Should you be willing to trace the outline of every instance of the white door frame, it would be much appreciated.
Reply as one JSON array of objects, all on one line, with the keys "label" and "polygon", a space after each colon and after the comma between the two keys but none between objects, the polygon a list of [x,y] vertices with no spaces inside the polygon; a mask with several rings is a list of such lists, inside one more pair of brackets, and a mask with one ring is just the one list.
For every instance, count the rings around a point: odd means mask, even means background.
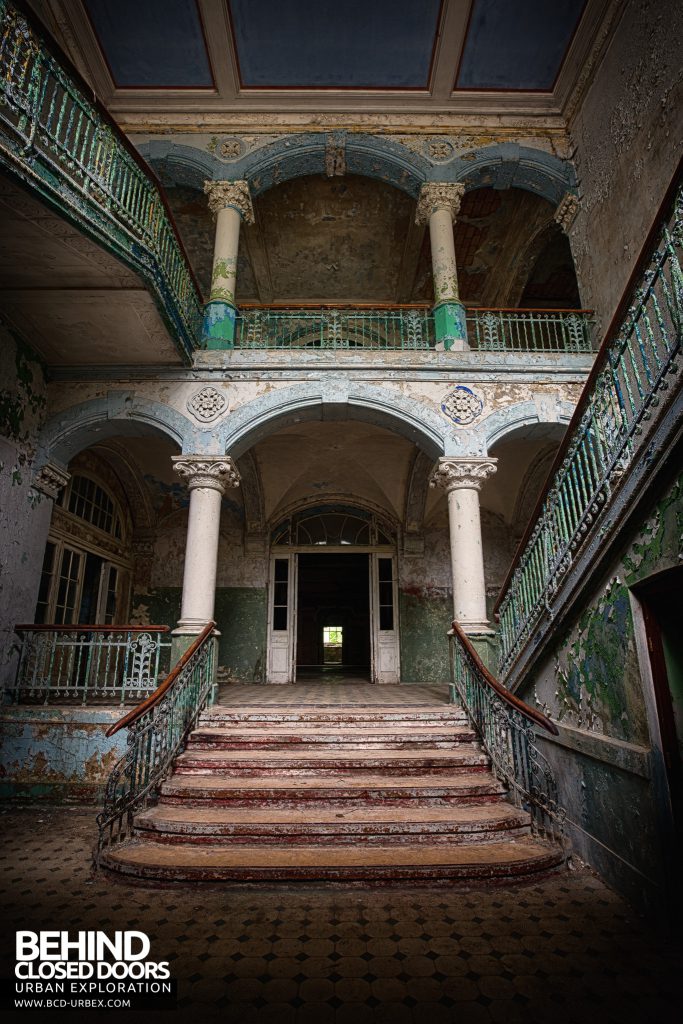
[{"label": "white door frame", "polygon": [[[370,589],[372,654],[371,669],[372,682],[379,684],[398,684],[400,680],[400,651],[399,642],[398,609],[397,559],[395,553],[374,552],[371,557]],[[382,578],[387,562],[390,567],[390,579]],[[389,595],[391,603],[386,600]]]},{"label": "white door frame", "polygon": [[[397,563],[396,549],[392,546],[348,545],[302,545],[293,547],[273,547],[270,552],[269,577],[267,608],[268,619],[267,638],[267,683],[276,684],[293,683],[296,678],[297,609],[298,591],[298,555],[303,553],[326,554],[369,554],[371,682],[376,683],[399,683],[400,674]],[[392,565],[393,630],[380,630],[379,577],[379,562],[381,558],[390,559]],[[275,573],[275,561],[285,561],[287,565],[287,588],[286,627],[281,629],[284,620],[283,613],[279,612],[280,628],[275,628],[275,606],[276,586]],[[277,596],[282,597],[282,585]]]}]

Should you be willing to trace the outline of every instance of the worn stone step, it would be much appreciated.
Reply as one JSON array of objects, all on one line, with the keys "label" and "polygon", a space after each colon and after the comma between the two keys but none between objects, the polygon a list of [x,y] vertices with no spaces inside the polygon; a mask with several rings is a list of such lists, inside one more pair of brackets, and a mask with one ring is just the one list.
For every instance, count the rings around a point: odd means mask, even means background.
[{"label": "worn stone step", "polygon": [[431,882],[522,877],[549,870],[561,863],[563,858],[560,848],[528,837],[500,842],[464,844],[409,844],[378,846],[360,844],[333,846],[233,844],[221,845],[196,843],[180,844],[159,843],[139,839],[105,850],[101,860],[101,865],[138,878],[174,881],[211,882],[315,881],[345,882],[358,881],[369,882],[412,881]]},{"label": "worn stone step", "polygon": [[260,729],[246,728],[241,726],[199,727],[189,737],[187,749],[280,749],[295,748],[299,750],[318,747],[369,746],[391,749],[424,746],[445,749],[460,743],[473,743],[477,735],[468,727],[459,723],[448,728],[432,725],[383,727],[378,724],[374,727],[362,729],[347,723],[336,725],[333,731],[329,725],[319,724],[300,726],[279,723],[275,724],[263,724]]},{"label": "worn stone step", "polygon": [[217,726],[228,724],[258,728],[264,723],[293,723],[297,725],[311,723],[342,725],[346,723],[363,727],[371,727],[396,723],[413,724],[440,724],[444,725],[463,724],[467,721],[465,713],[455,705],[444,705],[443,709],[431,710],[406,707],[357,706],[337,709],[329,707],[314,706],[298,708],[258,706],[248,707],[216,705],[201,712],[199,726]]},{"label": "worn stone step", "polygon": [[369,806],[357,807],[339,803],[305,809],[275,806],[255,807],[193,807],[160,805],[140,813],[135,819],[135,832],[146,839],[164,842],[228,842],[280,844],[284,841],[305,844],[362,842],[377,845],[392,843],[480,842],[522,835],[530,830],[529,816],[506,803],[459,807],[439,807],[415,805],[405,808]]},{"label": "worn stone step", "polygon": [[237,779],[208,775],[176,774],[162,784],[160,803],[199,806],[209,801],[223,806],[271,806],[275,804],[280,808],[323,803],[327,805],[342,802],[347,805],[379,804],[383,806],[402,806],[414,804],[455,806],[476,803],[489,803],[503,800],[506,790],[490,771],[435,775],[388,776],[381,774],[359,774],[343,776],[310,774],[296,776],[274,775],[244,776]]},{"label": "worn stone step", "polygon": [[452,749],[445,750],[429,748],[415,750],[371,749],[366,748],[309,750],[300,752],[285,750],[252,750],[248,752],[227,750],[187,750],[176,759],[174,774],[250,775],[275,772],[292,775],[308,774],[312,771],[322,774],[380,770],[387,775],[403,774],[416,772],[427,773],[487,771],[489,762],[486,754],[473,744],[461,744]]}]

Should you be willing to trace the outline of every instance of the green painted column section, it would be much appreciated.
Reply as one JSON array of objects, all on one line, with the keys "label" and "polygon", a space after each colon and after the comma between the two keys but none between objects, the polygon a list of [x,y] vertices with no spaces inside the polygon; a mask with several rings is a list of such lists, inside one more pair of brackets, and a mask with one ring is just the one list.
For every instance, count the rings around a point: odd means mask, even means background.
[{"label": "green painted column section", "polygon": [[450,301],[438,304],[433,309],[436,342],[443,344],[445,350],[463,351],[467,345],[466,308],[460,301]]},{"label": "green painted column section", "polygon": [[248,181],[206,181],[204,187],[210,209],[216,219],[216,227],[210,298],[204,309],[202,332],[202,345],[210,350],[220,350],[234,348],[235,340],[237,308],[235,302],[239,239],[241,222],[254,223],[254,216]]}]

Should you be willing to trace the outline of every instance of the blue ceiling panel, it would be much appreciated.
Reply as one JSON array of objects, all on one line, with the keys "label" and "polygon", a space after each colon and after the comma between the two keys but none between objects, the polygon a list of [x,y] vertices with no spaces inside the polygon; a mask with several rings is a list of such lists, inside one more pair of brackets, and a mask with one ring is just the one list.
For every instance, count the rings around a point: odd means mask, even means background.
[{"label": "blue ceiling panel", "polygon": [[240,70],[241,83],[244,88],[328,88],[427,89],[442,0],[277,0],[229,0],[230,11]]},{"label": "blue ceiling panel", "polygon": [[585,5],[584,0],[481,0],[473,0],[473,7],[456,84],[456,89],[533,90],[548,91],[552,89],[566,52]]},{"label": "blue ceiling panel", "polygon": [[116,86],[122,88],[213,88],[214,84],[196,0],[83,0]]}]

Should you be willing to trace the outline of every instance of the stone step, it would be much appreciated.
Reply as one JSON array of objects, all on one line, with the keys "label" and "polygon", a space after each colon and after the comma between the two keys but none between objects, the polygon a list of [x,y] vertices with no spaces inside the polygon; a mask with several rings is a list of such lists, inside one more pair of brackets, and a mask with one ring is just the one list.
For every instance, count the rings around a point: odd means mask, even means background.
[{"label": "stone step", "polygon": [[371,749],[366,748],[309,750],[301,752],[286,750],[252,750],[248,752],[228,750],[187,750],[175,759],[175,774],[252,775],[261,773],[297,775],[308,774],[312,771],[322,774],[380,770],[385,775],[407,774],[417,772],[431,774],[459,772],[486,771],[489,763],[487,755],[475,744],[461,744],[452,749],[445,750],[429,748],[415,750]]},{"label": "stone step", "polygon": [[319,724],[299,726],[292,724],[262,724],[259,729],[238,726],[202,727],[195,729],[188,739],[187,749],[282,749],[295,748],[299,750],[318,747],[364,746],[381,747],[388,749],[415,747],[426,745],[435,748],[452,748],[455,744],[475,742],[476,735],[469,727],[459,724],[445,728],[435,725],[382,727],[378,725],[364,729],[348,724],[338,725],[332,730],[329,725]]},{"label": "stone step", "polygon": [[454,806],[503,801],[506,789],[489,770],[457,774],[394,776],[388,778],[383,774],[359,774],[344,776],[310,774],[296,776],[276,775],[244,776],[237,779],[208,775],[176,774],[162,784],[160,804],[177,804],[189,806],[200,806],[208,802],[227,807],[275,805],[280,808],[307,806],[322,803],[328,806],[341,801],[346,806],[356,805],[405,806],[418,802],[424,806]]},{"label": "stone step", "polygon": [[434,710],[412,708],[402,705],[398,707],[366,706],[344,707],[337,709],[327,706],[289,707],[285,704],[282,708],[265,705],[248,707],[215,705],[203,711],[199,719],[199,726],[235,725],[258,728],[264,723],[292,723],[296,724],[315,723],[341,725],[345,723],[366,727],[399,723],[410,724],[438,724],[447,726],[466,723],[467,719],[462,709],[450,704]]},{"label": "stone step", "polygon": [[529,834],[529,816],[506,803],[458,807],[438,807],[415,805],[408,808],[366,806],[358,807],[338,803],[312,808],[283,808],[277,805],[261,807],[196,807],[160,805],[136,815],[135,832],[150,841],[171,842],[241,843],[272,844],[292,843],[319,844],[360,842],[376,845],[397,843],[483,842]]},{"label": "stone step", "polygon": [[378,846],[362,844],[332,846],[235,844],[219,845],[202,843],[170,844],[135,839],[128,843],[106,849],[101,858],[101,866],[143,879],[202,882],[292,882],[297,881],[362,882],[416,881],[425,882],[486,880],[519,877],[552,869],[562,862],[562,850],[529,837],[499,842],[463,844],[410,844]]}]

